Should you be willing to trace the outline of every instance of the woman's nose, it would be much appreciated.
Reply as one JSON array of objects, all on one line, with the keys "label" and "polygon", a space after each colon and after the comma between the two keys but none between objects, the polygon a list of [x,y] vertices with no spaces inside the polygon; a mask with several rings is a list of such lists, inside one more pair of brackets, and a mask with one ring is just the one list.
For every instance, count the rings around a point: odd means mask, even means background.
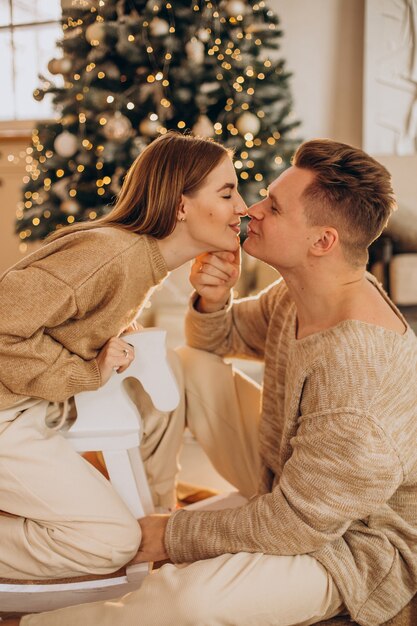
[{"label": "woman's nose", "polygon": [[243,199],[239,194],[236,202],[235,205],[235,212],[238,214],[243,216],[247,214],[248,209],[246,204]]}]

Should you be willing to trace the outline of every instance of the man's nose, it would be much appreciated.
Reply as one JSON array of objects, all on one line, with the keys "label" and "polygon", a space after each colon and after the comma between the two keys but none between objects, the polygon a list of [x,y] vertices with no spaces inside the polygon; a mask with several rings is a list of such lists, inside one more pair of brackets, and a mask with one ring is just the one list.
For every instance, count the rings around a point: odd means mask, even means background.
[{"label": "man's nose", "polygon": [[247,213],[249,217],[257,219],[260,219],[262,211],[261,210],[262,201],[261,201],[252,205],[247,209]]}]

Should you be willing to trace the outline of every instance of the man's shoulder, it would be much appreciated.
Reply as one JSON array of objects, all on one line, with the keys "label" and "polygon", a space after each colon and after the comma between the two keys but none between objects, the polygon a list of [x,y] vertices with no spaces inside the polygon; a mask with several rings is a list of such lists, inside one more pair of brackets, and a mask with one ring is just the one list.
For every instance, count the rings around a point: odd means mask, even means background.
[{"label": "man's shoulder", "polygon": [[417,339],[410,327],[404,335],[383,328],[354,320],[350,320],[322,333],[317,333],[314,341],[307,342],[303,340],[299,342],[297,358],[303,365],[306,375],[305,394],[315,399],[313,403],[324,409],[343,404],[346,406],[367,407],[378,398],[404,386],[407,390],[414,390],[417,403]]}]

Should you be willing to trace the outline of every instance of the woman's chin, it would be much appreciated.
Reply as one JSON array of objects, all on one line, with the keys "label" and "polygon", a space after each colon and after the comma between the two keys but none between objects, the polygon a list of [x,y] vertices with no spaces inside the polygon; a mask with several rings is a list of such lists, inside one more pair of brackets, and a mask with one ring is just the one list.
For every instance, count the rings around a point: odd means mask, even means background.
[{"label": "woman's chin", "polygon": [[240,241],[237,235],[234,241],[230,239],[222,241],[217,241],[216,245],[210,245],[210,247],[207,247],[206,251],[210,252],[223,251],[232,252],[236,252],[240,245]]}]

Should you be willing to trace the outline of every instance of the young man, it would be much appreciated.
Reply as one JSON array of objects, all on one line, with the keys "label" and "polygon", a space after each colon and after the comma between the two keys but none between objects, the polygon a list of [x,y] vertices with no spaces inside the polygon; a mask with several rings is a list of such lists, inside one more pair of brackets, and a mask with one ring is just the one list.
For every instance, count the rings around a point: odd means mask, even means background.
[{"label": "young man", "polygon": [[[381,233],[395,205],[388,171],[360,150],[333,141],[317,140],[305,143],[297,150],[293,166],[271,184],[268,197],[249,209],[251,219],[244,249],[277,269],[283,278],[254,297],[232,302],[231,291],[239,275],[239,262],[230,252],[199,256],[190,275],[196,291],[187,320],[188,348],[182,349],[188,424],[221,473],[249,499],[239,508],[217,511],[178,511],[170,516],[151,516],[141,520],[142,542],[136,561],[169,558],[178,565],[168,564],[146,579],[141,588],[118,602],[96,603],[22,619],[23,626],[138,624],[167,625],[233,624],[242,625],[306,626],[345,611],[362,626],[377,626],[394,616],[417,592],[417,339],[402,316],[365,269],[368,245]],[[259,390],[220,359],[228,354],[265,360],[261,415],[258,422]]]}]

